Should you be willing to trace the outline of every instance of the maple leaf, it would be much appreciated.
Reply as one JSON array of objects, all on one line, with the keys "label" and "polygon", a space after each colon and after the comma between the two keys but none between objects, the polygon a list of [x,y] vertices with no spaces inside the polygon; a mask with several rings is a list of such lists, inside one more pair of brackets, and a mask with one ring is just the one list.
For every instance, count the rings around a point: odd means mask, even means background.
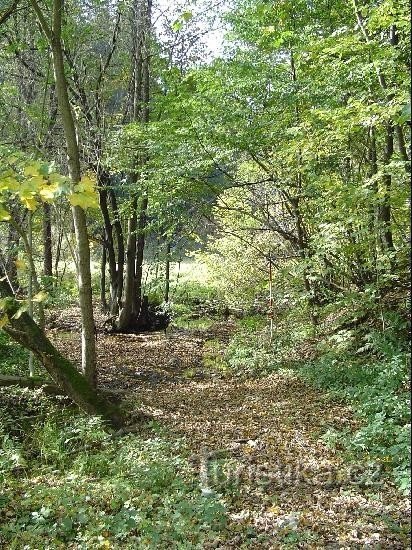
[{"label": "maple leaf", "polygon": [[55,184],[48,184],[44,186],[39,190],[39,194],[42,200],[46,202],[51,202],[54,198],[55,196],[58,192],[60,187],[58,183],[53,183]]},{"label": "maple leaf", "polygon": [[5,177],[1,182],[0,180],[0,192],[3,191],[17,191],[19,187],[19,182],[14,177],[8,176],[9,177]]}]

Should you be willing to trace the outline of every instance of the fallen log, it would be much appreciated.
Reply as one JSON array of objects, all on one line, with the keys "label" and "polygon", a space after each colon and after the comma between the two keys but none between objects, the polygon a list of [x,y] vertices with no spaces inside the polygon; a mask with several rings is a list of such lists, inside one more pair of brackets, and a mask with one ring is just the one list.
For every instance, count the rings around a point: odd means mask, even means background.
[{"label": "fallen log", "polygon": [[22,387],[26,387],[32,389],[36,389],[41,388],[45,393],[55,395],[65,395],[65,392],[60,388],[54,384],[49,381],[43,379],[39,377],[28,378],[16,376],[6,375],[0,375],[0,387],[17,386]]}]

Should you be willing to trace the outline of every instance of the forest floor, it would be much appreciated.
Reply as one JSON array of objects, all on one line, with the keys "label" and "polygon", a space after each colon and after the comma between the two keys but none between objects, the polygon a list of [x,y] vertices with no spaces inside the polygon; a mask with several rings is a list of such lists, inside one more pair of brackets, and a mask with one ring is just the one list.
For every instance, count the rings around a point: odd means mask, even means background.
[{"label": "forest floor", "polygon": [[[355,465],[347,461],[341,451],[329,448],[320,437],[330,428],[352,430],[357,424],[349,408],[306,384],[296,372],[285,369],[261,378],[236,377],[214,365],[209,356],[211,342],[215,355],[223,354],[234,328],[231,322],[213,324],[208,330],[171,328],[167,333],[151,333],[135,335],[98,334],[99,386],[118,393],[128,403],[128,409],[145,413],[166,429],[169,437],[182,437],[189,449],[189,459],[205,498],[216,498],[224,503],[229,519],[227,534],[213,545],[217,548],[409,548],[409,500],[403,497],[389,481],[382,481],[375,466]],[[57,345],[74,360],[79,360],[78,333],[72,330],[77,320],[66,313],[63,318],[56,320],[50,334]],[[248,543],[248,533],[263,535],[258,543],[255,538]]]}]

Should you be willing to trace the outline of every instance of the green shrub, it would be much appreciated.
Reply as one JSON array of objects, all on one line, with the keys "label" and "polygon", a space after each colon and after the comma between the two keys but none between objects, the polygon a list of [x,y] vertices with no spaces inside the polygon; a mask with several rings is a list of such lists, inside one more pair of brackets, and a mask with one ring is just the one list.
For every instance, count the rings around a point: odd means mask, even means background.
[{"label": "green shrub", "polygon": [[28,374],[28,352],[22,347],[9,338],[6,333],[0,330],[0,373],[4,375],[10,375],[23,376]]},{"label": "green shrub", "polygon": [[[406,492],[410,490],[410,407],[408,387],[409,383],[409,355],[402,340],[397,341],[389,331],[383,334],[376,332],[368,333],[363,339],[371,344],[367,346],[368,354],[357,355],[349,350],[343,353],[332,349],[318,360],[308,364],[300,369],[300,374],[319,388],[328,390],[333,397],[349,401],[352,405],[355,413],[362,423],[362,427],[351,434],[337,434],[336,439],[355,455],[375,459],[386,470],[392,473],[399,487]],[[330,432],[326,437],[331,440]]]},{"label": "green shrub", "polygon": [[203,284],[196,281],[186,281],[179,283],[173,291],[172,298],[173,303],[178,304],[182,304],[190,306],[196,306],[200,304],[204,305],[213,300],[217,300],[218,296],[217,290],[214,286]]},{"label": "green shrub", "polygon": [[297,373],[318,388],[329,392],[332,398],[349,402],[361,423],[361,427],[351,434],[331,430],[325,434],[325,440],[332,444],[343,445],[356,461],[361,457],[378,462],[384,472],[390,472],[401,490],[410,491],[410,424],[409,379],[409,353],[404,320],[396,312],[385,312],[382,316],[386,331],[381,331],[365,326],[355,329],[336,332],[318,341],[317,360],[303,361],[296,355],[295,348],[306,339],[311,332],[306,325],[293,323],[300,313],[291,312],[284,317],[276,320],[273,342],[269,342],[266,320],[258,317],[239,321],[237,331],[230,341],[225,354],[225,362],[230,373],[240,376],[262,376],[285,367],[293,367]]}]

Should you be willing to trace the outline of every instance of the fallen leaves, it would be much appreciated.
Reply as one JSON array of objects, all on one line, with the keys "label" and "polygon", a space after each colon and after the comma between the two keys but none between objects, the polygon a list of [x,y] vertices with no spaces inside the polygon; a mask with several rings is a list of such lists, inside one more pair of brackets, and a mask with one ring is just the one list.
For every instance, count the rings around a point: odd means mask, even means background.
[{"label": "fallen leaves", "polygon": [[[197,473],[202,467],[203,485],[225,503],[230,522],[225,541],[218,548],[237,548],[243,544],[246,530],[250,529],[263,537],[252,548],[281,548],[286,544],[307,548],[353,548],[358,547],[405,548],[405,529],[400,527],[408,521],[409,503],[390,483],[379,479],[364,483],[361,464],[356,471],[336,452],[327,448],[319,436],[331,427],[352,429],[356,424],[350,410],[341,404],[331,402],[320,392],[309,386],[291,371],[277,372],[260,379],[239,379],[228,376],[217,376],[210,365],[203,362],[204,344],[209,337],[219,341],[224,348],[228,338],[227,325],[217,325],[206,332],[172,331],[166,338],[163,334],[116,335],[98,334],[99,380],[101,386],[123,392],[126,399],[140,410],[153,416],[173,434],[183,436],[192,452],[191,464]],[[79,360],[78,334],[74,333],[55,333],[52,338],[75,360]]]}]

